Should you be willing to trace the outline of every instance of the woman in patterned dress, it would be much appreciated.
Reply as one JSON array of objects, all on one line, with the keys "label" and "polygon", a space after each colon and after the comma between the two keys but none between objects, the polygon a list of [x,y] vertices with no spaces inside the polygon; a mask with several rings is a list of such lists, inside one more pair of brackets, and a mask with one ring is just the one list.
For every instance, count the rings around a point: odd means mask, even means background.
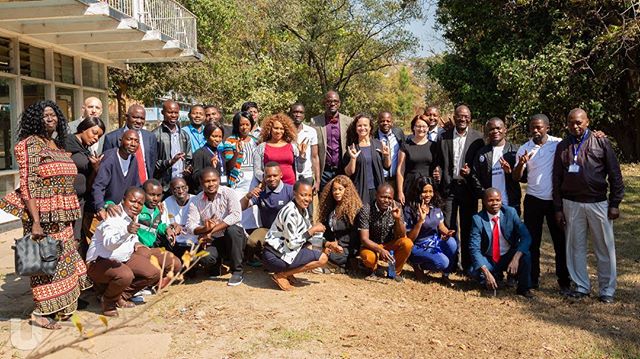
[{"label": "woman in patterned dress", "polygon": [[43,275],[32,276],[30,280],[35,306],[31,320],[32,324],[48,329],[61,329],[60,325],[55,319],[67,319],[75,312],[81,290],[91,287],[91,283],[87,276],[87,269],[76,249],[73,231],[73,224],[80,216],[79,202],[73,186],[77,169],[69,154],[65,150],[65,139],[67,132],[67,121],[54,101],[40,101],[28,107],[22,114],[17,133],[19,142],[14,147],[15,157],[19,167],[20,188],[0,201],[0,208],[21,218],[25,235],[30,233],[35,240],[47,236],[62,242],[55,274],[51,276]]}]

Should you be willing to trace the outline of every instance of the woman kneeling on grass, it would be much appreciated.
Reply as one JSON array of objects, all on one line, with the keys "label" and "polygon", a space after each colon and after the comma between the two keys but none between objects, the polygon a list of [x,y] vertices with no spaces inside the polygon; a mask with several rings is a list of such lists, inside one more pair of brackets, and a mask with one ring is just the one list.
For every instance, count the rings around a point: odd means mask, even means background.
[{"label": "woman kneeling on grass", "polygon": [[295,183],[294,188],[294,200],[290,202],[280,210],[265,239],[266,243],[263,255],[263,261],[266,269],[273,272],[272,279],[282,290],[288,291],[293,289],[293,285],[296,281],[294,274],[307,271],[326,265],[329,252],[342,253],[342,248],[335,242],[326,242],[323,251],[314,250],[309,248],[311,238],[315,236],[321,236],[325,229],[324,225],[317,223],[311,226],[311,218],[307,208],[312,201],[313,189],[311,184],[302,180]]}]

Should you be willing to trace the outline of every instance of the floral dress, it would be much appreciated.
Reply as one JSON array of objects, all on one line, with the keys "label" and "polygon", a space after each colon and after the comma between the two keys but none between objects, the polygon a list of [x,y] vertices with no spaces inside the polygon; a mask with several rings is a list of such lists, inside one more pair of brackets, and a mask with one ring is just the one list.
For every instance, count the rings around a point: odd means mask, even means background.
[{"label": "floral dress", "polygon": [[15,157],[19,167],[20,185],[19,189],[6,195],[0,202],[0,208],[21,218],[25,235],[31,233],[33,222],[25,208],[25,202],[34,198],[40,215],[40,221],[45,235],[62,242],[61,250],[55,274],[51,276],[41,275],[31,277],[31,286],[35,305],[34,314],[45,315],[56,313],[71,314],[77,309],[77,300],[81,291],[92,286],[87,276],[86,265],[76,250],[72,223],[80,217],[79,201],[73,186],[74,180],[77,175],[77,169],[69,154],[63,150],[49,148],[44,140],[37,136],[31,136],[15,144]]}]

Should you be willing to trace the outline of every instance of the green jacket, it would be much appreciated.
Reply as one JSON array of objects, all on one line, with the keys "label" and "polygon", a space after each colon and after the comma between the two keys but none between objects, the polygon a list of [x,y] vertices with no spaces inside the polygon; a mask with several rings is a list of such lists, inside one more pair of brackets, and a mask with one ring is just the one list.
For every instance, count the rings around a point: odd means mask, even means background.
[{"label": "green jacket", "polygon": [[158,235],[165,236],[168,225],[162,222],[161,216],[159,208],[155,208],[153,211],[144,205],[142,210],[138,217],[138,222],[141,226],[137,232],[139,240],[141,243],[148,247],[153,247]]}]

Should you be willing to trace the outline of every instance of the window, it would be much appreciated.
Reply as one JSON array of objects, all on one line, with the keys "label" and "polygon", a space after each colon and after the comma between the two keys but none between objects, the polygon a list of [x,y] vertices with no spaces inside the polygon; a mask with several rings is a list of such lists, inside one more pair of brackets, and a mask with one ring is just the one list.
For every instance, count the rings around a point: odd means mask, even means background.
[{"label": "window", "polygon": [[39,48],[26,44],[20,43],[20,73],[27,76],[44,79],[45,77],[45,53],[44,49]]},{"label": "window", "polygon": [[[12,156],[13,148],[12,137],[14,137],[11,132],[11,117],[12,101],[10,89],[13,81],[0,78],[0,170],[11,169],[12,167]],[[0,186],[0,193],[5,186]]]},{"label": "window", "polygon": [[38,101],[45,100],[45,84],[34,83],[27,81],[23,81],[22,86],[24,106],[25,110],[29,106],[37,102]]},{"label": "window", "polygon": [[74,72],[74,61],[73,57],[68,56],[57,53],[54,53],[54,77],[55,81],[73,84],[75,83]]},{"label": "window", "polygon": [[104,65],[88,60],[82,59],[82,68],[83,86],[86,86],[96,88],[106,88],[106,85],[104,81]]},{"label": "window", "polygon": [[11,40],[7,38],[0,37],[0,72],[12,72],[11,61]]},{"label": "window", "polygon": [[74,114],[74,90],[70,89],[57,87],[56,90],[56,102],[65,116],[67,120],[67,122],[71,122],[75,119]]}]

